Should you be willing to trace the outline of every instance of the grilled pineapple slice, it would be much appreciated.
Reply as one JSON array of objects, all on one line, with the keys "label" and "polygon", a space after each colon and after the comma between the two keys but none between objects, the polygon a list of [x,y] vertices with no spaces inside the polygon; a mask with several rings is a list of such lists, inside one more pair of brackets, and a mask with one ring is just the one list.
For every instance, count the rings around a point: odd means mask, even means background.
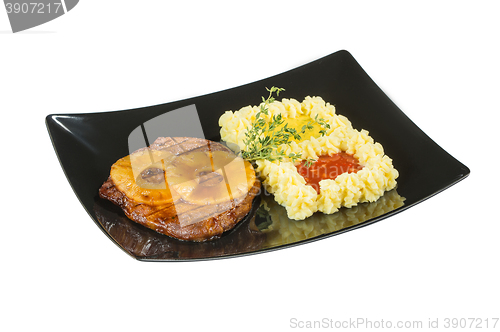
[{"label": "grilled pineapple slice", "polygon": [[182,198],[185,201],[192,204],[201,205],[218,204],[236,199],[246,195],[253,185],[255,181],[255,174],[252,165],[248,162],[228,151],[192,151],[179,156],[171,163],[172,167],[167,167],[167,181]]},{"label": "grilled pineapple slice", "polygon": [[128,197],[136,202],[155,206],[160,205],[165,205],[176,202],[181,197],[166,184],[165,175],[175,155],[167,151],[163,151],[144,149],[122,158],[112,165],[110,175],[112,180],[116,187]]}]

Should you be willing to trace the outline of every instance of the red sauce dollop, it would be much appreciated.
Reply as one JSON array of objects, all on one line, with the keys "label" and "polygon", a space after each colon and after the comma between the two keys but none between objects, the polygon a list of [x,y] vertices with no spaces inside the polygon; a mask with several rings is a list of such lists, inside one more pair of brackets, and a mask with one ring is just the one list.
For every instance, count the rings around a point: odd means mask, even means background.
[{"label": "red sauce dollop", "polygon": [[312,186],[317,191],[318,195],[320,191],[319,182],[325,179],[334,179],[339,175],[346,172],[351,173],[355,173],[363,168],[355,157],[344,152],[340,152],[331,156],[327,155],[319,156],[318,160],[309,167],[306,166],[306,161],[303,161],[296,166],[298,173],[303,176],[307,184]]}]

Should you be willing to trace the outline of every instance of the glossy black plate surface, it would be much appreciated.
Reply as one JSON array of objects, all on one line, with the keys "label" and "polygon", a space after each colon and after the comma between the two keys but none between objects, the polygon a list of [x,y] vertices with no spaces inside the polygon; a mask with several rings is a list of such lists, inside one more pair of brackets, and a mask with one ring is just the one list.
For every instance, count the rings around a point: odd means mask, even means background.
[{"label": "glossy black plate surface", "polygon": [[[340,51],[282,74],[242,86],[223,91],[179,101],[137,109],[102,113],[50,115],[46,117],[46,124],[60,163],[75,193],[93,220],[116,244],[133,257],[143,260],[169,261],[220,258],[262,252],[317,240],[371,224],[402,211],[430,197],[463,179],[470,173],[469,169],[443,150],[415,125],[376,85],[347,51]],[[204,137],[214,141],[220,141],[218,119],[227,110],[237,110],[244,106],[258,104],[265,93],[265,87],[272,86],[287,88],[279,97],[301,100],[306,96],[319,96],[336,106],[337,113],[347,116],[355,129],[367,129],[376,142],[380,142],[400,173],[397,189],[388,193],[378,202],[360,205],[352,209],[344,209],[333,215],[316,214],[305,221],[295,222],[283,216],[283,208],[274,204],[272,198],[263,194],[254,203],[252,211],[237,227],[218,240],[207,243],[191,243],[183,242],[158,234],[127,219],[119,208],[108,202],[98,198],[98,189],[107,178],[112,164],[120,158],[129,154],[128,138],[131,132],[149,120],[171,111],[194,104],[198,113]],[[259,204],[265,200],[271,208],[269,212],[259,208]],[[171,131],[166,130],[161,136],[176,136]],[[201,136],[191,132],[182,136]]]}]

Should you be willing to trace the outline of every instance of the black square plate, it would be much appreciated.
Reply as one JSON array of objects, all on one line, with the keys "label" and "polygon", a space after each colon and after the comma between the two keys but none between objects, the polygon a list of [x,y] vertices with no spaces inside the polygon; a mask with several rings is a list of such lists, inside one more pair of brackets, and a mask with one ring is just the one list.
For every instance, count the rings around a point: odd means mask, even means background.
[{"label": "black square plate", "polygon": [[[116,244],[133,257],[142,260],[169,261],[222,258],[263,252],[321,239],[371,224],[400,212],[436,194],[463,179],[470,173],[469,169],[441,148],[414,124],[377,86],[347,51],[340,51],[284,73],[236,88],[174,102],[131,110],[84,114],[59,114],[46,116],[46,123],[53,145],[62,167],[76,195],[93,220]],[[320,96],[326,101],[335,105],[337,113],[347,116],[355,129],[367,129],[375,141],[381,143],[399,172],[398,187],[381,198],[378,202],[360,205],[351,209],[344,209],[333,215],[316,214],[303,222],[295,222],[285,217],[281,207],[272,204],[273,200],[263,194],[254,201],[252,211],[236,228],[223,235],[221,239],[206,243],[191,243],[179,241],[156,233],[127,219],[120,208],[97,197],[98,189],[107,178],[112,164],[120,158],[129,154],[128,137],[132,131],[149,120],[170,111],[195,104],[205,138],[215,141],[220,141],[218,119],[227,110],[237,110],[244,106],[259,104],[261,96],[266,94],[265,87],[280,86],[287,90],[279,96],[301,100],[307,96]],[[259,205],[264,199],[271,207],[270,211],[259,209]],[[175,136],[167,131],[161,136]]]}]

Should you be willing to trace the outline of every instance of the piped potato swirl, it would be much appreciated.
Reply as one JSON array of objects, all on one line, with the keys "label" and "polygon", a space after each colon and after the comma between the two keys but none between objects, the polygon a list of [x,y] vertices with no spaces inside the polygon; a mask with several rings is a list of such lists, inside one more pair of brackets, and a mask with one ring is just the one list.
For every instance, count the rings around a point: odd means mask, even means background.
[{"label": "piped potato swirl", "polygon": [[[352,207],[363,202],[374,202],[386,192],[396,187],[396,180],[399,174],[393,166],[392,161],[384,152],[382,145],[375,142],[366,130],[359,131],[353,128],[351,123],[345,116],[336,114],[334,105],[326,102],[320,97],[306,97],[302,102],[292,99],[285,99],[268,104],[268,115],[263,115],[268,122],[275,115],[280,114],[291,127],[299,126],[305,121],[320,118],[330,126],[324,135],[319,135],[314,128],[306,135],[302,135],[300,140],[295,140],[277,147],[277,151],[283,151],[285,156],[292,155],[301,155],[295,162],[286,157],[281,160],[272,160],[260,159],[255,161],[256,170],[266,190],[274,195],[276,202],[285,207],[289,218],[297,220],[303,220],[318,211],[328,214],[335,213],[341,207]],[[319,192],[308,183],[304,177],[297,172],[297,163],[306,160],[317,160],[322,156],[333,156],[340,153],[345,153],[355,158],[361,167],[355,172],[345,172],[335,177],[319,181]],[[221,138],[226,142],[235,144],[244,151],[246,147],[244,142],[247,132],[251,127],[261,106],[246,106],[235,112],[227,111],[219,119]]]}]

